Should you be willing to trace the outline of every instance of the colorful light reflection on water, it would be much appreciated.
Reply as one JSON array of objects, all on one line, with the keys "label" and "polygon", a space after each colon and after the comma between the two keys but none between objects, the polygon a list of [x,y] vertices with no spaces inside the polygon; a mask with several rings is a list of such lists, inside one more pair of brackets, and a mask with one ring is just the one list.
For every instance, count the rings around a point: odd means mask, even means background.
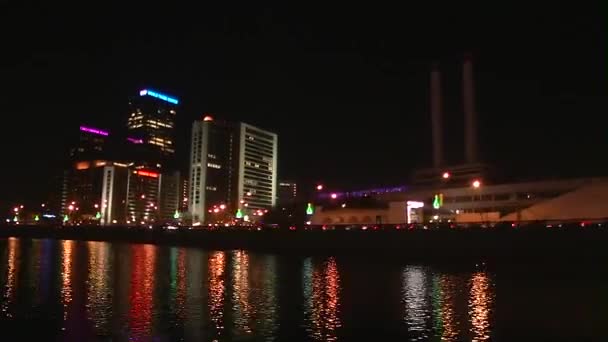
[{"label": "colorful light reflection on water", "polygon": [[[534,292],[535,300],[528,299],[527,282],[510,280],[502,287],[496,274],[485,270],[443,271],[429,266],[390,265],[363,263],[347,258],[281,256],[240,251],[208,251],[190,248],[98,242],[11,239],[0,240],[0,308],[0,323],[9,322],[8,327],[30,322],[50,338],[83,340],[104,339],[143,341],[154,340],[218,341],[243,340],[304,340],[333,341],[351,338],[363,328],[376,329],[376,339],[418,341],[431,340],[454,341],[470,340],[479,341],[493,340],[511,329],[508,323],[516,319],[521,325],[545,317],[530,309],[536,303],[552,303],[555,298],[538,298],[542,292]],[[561,322],[547,322],[539,326],[577,327],[561,333],[601,332],[608,319],[595,299],[603,297],[605,282],[596,286],[577,277],[577,293],[565,285],[555,291],[555,282],[547,281],[546,286],[553,285],[552,296],[560,295],[560,306],[556,305],[550,310],[576,310],[577,315],[546,315]],[[36,323],[30,321],[35,315]]]}]

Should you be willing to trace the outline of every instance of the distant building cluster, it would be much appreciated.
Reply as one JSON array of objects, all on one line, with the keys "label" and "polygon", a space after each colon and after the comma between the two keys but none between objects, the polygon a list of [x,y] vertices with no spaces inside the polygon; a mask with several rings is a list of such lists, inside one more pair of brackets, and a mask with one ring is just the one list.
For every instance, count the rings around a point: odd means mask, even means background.
[{"label": "distant building cluster", "polygon": [[193,123],[188,171],[181,170],[182,161],[177,160],[175,142],[175,121],[180,102],[177,98],[154,90],[144,89],[130,99],[125,129],[119,132],[110,132],[99,128],[82,125],[73,140],[69,153],[69,162],[64,171],[61,198],[61,213],[64,224],[143,225],[183,222],[194,226],[212,224],[237,224],[241,222],[255,222],[277,203],[279,197],[277,172],[278,134],[241,122],[225,122],[208,115]]},{"label": "distant building cluster", "polygon": [[[176,158],[175,124],[180,102],[178,98],[146,88],[130,99],[125,128],[123,132],[111,132],[95,127],[81,125],[70,152],[70,163],[65,169],[61,200],[62,219],[68,224],[83,223],[149,225],[176,221],[194,226],[207,225],[234,225],[259,222],[275,206],[278,210],[265,217],[268,221],[328,225],[427,223],[455,223],[551,220],[605,219],[608,211],[597,198],[601,198],[601,189],[608,188],[608,179],[604,177],[510,183],[500,182],[495,169],[483,161],[479,153],[472,58],[466,55],[462,64],[462,112],[464,151],[444,159],[444,108],[442,77],[438,64],[431,67],[429,82],[431,133],[428,144],[433,166],[415,169],[407,186],[378,187],[364,190],[344,191],[318,184],[313,196],[305,191],[302,197],[295,181],[278,179],[278,134],[241,122],[228,122],[211,115],[204,115],[192,124],[188,167]],[[16,206],[7,222],[18,222],[23,214],[23,206]]]}]

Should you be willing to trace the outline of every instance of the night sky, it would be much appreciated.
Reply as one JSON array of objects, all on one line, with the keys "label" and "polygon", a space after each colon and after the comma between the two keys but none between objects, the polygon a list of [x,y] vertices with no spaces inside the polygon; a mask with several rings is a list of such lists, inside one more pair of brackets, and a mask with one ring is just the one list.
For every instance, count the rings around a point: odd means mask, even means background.
[{"label": "night sky", "polygon": [[412,170],[431,162],[428,73],[431,62],[438,60],[444,72],[447,158],[457,164],[462,158],[462,124],[460,62],[464,51],[475,55],[477,109],[479,117],[481,155],[514,179],[583,175],[606,175],[608,134],[603,116],[607,114],[606,25],[603,7],[561,7],[557,4],[516,6],[506,1],[472,5],[435,3],[425,6],[382,7],[374,2],[362,7],[352,4],[315,6],[309,3],[264,7],[255,2],[205,5],[186,7],[167,1],[161,6],[146,2],[131,5],[69,6],[51,2],[45,5],[28,5],[21,1],[0,2],[0,113],[2,117],[0,184],[0,204],[43,198],[50,185],[50,178],[67,154],[68,134],[82,123],[111,130],[126,125],[127,99],[145,86],[176,96],[184,103],[178,114],[178,157],[187,159],[190,123],[207,111],[231,120],[241,120],[279,133],[279,177],[312,182],[321,181],[331,187],[358,188],[377,185],[406,184]]}]

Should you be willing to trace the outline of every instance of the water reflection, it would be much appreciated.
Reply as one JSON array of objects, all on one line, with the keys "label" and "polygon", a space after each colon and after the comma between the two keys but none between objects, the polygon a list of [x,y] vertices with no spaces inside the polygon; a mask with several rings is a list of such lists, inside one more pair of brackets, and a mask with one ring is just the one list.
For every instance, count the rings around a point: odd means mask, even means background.
[{"label": "water reflection", "polygon": [[8,251],[7,262],[8,266],[7,273],[6,277],[7,277],[5,288],[4,299],[2,306],[2,310],[5,316],[12,317],[11,306],[15,300],[15,295],[17,288],[17,279],[19,264],[20,240],[13,238],[8,238]]},{"label": "water reflection", "polygon": [[237,251],[234,253],[233,272],[233,306],[235,314],[234,322],[237,335],[238,334],[248,334],[252,333],[250,325],[251,313],[252,309],[250,304],[249,297],[250,290],[249,283],[249,255],[244,251]]},{"label": "water reflection", "polygon": [[255,316],[252,332],[259,336],[269,338],[275,335],[277,328],[277,314],[279,307],[276,297],[276,286],[277,282],[276,265],[276,257],[271,255],[264,255],[257,257],[251,258],[250,267],[250,301],[255,309],[251,313],[251,317]]},{"label": "water reflection", "polygon": [[406,267],[403,273],[403,281],[405,309],[405,315],[404,319],[408,329],[412,334],[411,340],[424,340],[428,339],[428,330],[427,325],[429,324],[430,314],[427,290],[427,271],[421,267]]},{"label": "water reflection", "polygon": [[129,317],[130,329],[134,336],[140,337],[150,336],[151,334],[153,311],[153,293],[155,277],[155,258],[156,246],[150,245],[134,245],[132,248],[132,273],[130,283],[130,304]]},{"label": "water reflection", "polygon": [[459,281],[459,277],[451,275],[438,275],[438,295],[440,306],[438,311],[434,311],[440,322],[440,329],[436,330],[436,331],[441,337],[443,341],[457,341],[461,333],[461,329],[460,327],[463,322],[456,317],[456,303],[459,293],[462,291],[460,286],[464,286],[465,284]]},{"label": "water reflection", "polygon": [[207,321],[204,311],[204,301],[207,296],[206,278],[207,262],[202,262],[206,256],[202,251],[194,249],[188,249],[185,255],[186,263],[185,275],[186,291],[185,296],[184,319],[185,339],[188,341],[199,341],[203,339],[202,330],[203,332],[203,323]]},{"label": "water reflection", "polygon": [[73,292],[72,283],[73,261],[73,256],[75,241],[71,240],[65,240],[61,242],[61,250],[62,256],[61,260],[62,268],[62,274],[61,272],[62,280],[61,295],[63,306],[63,320],[66,321],[68,313],[68,307],[72,300],[72,290]]},{"label": "water reflection", "polygon": [[[178,319],[184,320],[187,314],[184,309],[186,300],[186,251],[181,248],[178,250],[177,265],[177,280],[171,283],[176,283],[177,287],[176,291],[174,291],[175,295],[175,309]],[[171,249],[175,251],[175,248]]]},{"label": "water reflection", "polygon": [[209,313],[212,325],[213,334],[215,338],[219,338],[222,336],[224,328],[224,309],[223,311],[225,292],[224,274],[225,268],[225,252],[216,251],[211,254],[209,260],[209,276],[208,280],[209,286]]},{"label": "water reflection", "polygon": [[303,284],[304,298],[306,302],[305,310],[305,314],[308,318],[307,330],[315,340],[324,341],[335,341],[338,337],[338,330],[341,326],[340,315],[340,278],[335,258],[330,258],[317,267],[314,267],[312,260],[309,258],[305,260],[303,267]]},{"label": "water reflection", "polygon": [[87,311],[87,315],[93,321],[95,330],[100,334],[106,335],[110,333],[110,322],[112,315],[111,285],[110,280],[114,277],[113,270],[109,255],[109,244],[102,242],[97,242],[91,241],[86,244],[89,250],[88,257],[88,277],[87,282],[88,286]]},{"label": "water reflection", "polygon": [[471,283],[469,306],[469,311],[471,326],[471,332],[475,341],[485,341],[490,339],[490,322],[493,300],[493,286],[489,277],[486,273],[482,272],[473,275]]},{"label": "water reflection", "polygon": [[453,274],[449,273],[437,274],[430,269],[416,266],[404,268],[403,275],[403,294],[404,312],[403,319],[407,327],[409,340],[427,340],[434,336],[440,337],[442,341],[455,341],[468,340],[481,341],[490,339],[492,306],[493,302],[493,289],[489,274],[481,272],[473,274]]},{"label": "water reflection", "polygon": [[[303,340],[334,341],[346,336],[352,336],[368,327],[390,328],[390,333],[399,337],[378,340],[433,340],[452,341],[497,339],[494,324],[497,305],[494,273],[471,271],[450,272],[422,266],[380,265],[330,257],[300,258],[254,253],[246,251],[209,251],[163,246],[44,240],[22,240],[11,238],[0,241],[0,300],[0,322],[30,322],[34,317],[49,325],[56,334],[47,339],[71,337],[81,340],[94,340],[105,337],[115,340]],[[382,300],[357,300],[364,296],[371,299],[382,296]]]},{"label": "water reflection", "polygon": [[52,286],[53,281],[53,277],[55,274],[55,270],[53,266],[54,252],[55,242],[51,240],[42,240],[40,244],[41,245],[40,268],[40,290],[39,305],[43,304],[50,299]]}]

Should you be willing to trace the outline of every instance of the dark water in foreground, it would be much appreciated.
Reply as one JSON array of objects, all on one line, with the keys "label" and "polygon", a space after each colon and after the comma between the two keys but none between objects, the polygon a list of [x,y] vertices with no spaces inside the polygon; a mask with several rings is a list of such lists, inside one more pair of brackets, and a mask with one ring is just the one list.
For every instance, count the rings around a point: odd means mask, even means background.
[{"label": "dark water in foreground", "polygon": [[208,340],[228,341],[259,340],[388,340],[423,341],[430,340],[463,341],[543,339],[571,341],[586,340],[606,340],[608,321],[608,282],[603,265],[583,270],[573,265],[489,267],[474,265],[451,268],[411,265],[392,260],[374,260],[370,258],[312,257],[308,258],[250,253],[246,251],[208,251],[188,248],[100,242],[11,239],[0,241],[0,339],[5,340],[8,334],[43,334],[45,340],[134,340],[139,341]]}]

